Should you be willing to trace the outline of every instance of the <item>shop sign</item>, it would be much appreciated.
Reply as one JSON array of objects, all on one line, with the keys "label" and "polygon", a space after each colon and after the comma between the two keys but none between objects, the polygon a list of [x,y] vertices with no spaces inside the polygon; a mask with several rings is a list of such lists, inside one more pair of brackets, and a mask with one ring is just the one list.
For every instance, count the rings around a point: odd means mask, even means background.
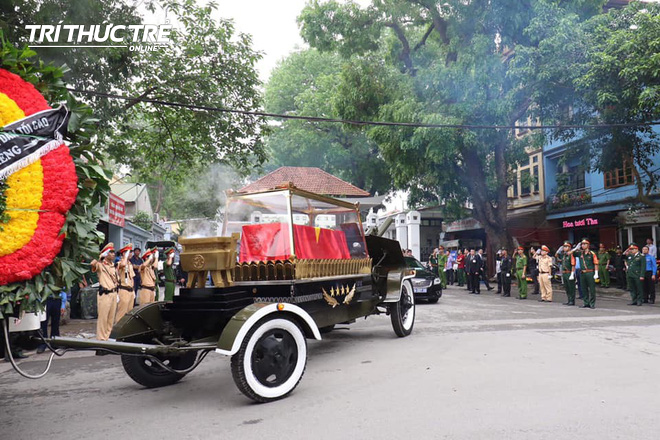
[{"label": "shop sign", "polygon": [[590,226],[599,226],[599,220],[591,217],[587,217],[587,218],[571,220],[565,220],[561,223],[563,228],[572,228]]},{"label": "shop sign", "polygon": [[110,193],[107,206],[106,205],[105,214],[106,214],[108,223],[121,227],[125,227],[125,201],[120,197],[112,193]]},{"label": "shop sign", "polygon": [[654,223],[658,223],[660,216],[660,211],[656,209],[642,209],[642,210],[630,212],[626,211],[618,213],[618,220],[623,224],[628,225],[643,224]]},{"label": "shop sign", "polygon": [[460,231],[481,229],[484,227],[476,219],[472,218],[465,219],[459,220],[443,225],[444,232],[456,232]]}]

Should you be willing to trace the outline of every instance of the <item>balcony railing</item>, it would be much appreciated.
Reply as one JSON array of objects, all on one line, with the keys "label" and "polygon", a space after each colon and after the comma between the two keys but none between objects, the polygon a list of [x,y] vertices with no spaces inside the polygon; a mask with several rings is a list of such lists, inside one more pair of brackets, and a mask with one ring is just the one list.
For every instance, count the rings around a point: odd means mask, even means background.
[{"label": "balcony railing", "polygon": [[547,211],[551,211],[591,204],[592,200],[592,194],[591,187],[587,187],[568,191],[551,195],[547,199]]}]

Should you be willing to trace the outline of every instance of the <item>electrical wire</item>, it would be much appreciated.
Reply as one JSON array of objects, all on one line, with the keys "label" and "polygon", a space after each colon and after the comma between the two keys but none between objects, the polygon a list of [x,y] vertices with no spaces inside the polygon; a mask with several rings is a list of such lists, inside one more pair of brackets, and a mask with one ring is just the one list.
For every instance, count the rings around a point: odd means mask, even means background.
[{"label": "electrical wire", "polygon": [[312,122],[339,123],[361,126],[384,126],[418,128],[447,128],[472,130],[477,129],[505,129],[509,130],[518,129],[543,130],[554,129],[607,128],[620,127],[635,127],[660,125],[660,121],[628,123],[572,125],[562,125],[558,124],[550,125],[490,125],[468,124],[436,124],[408,122],[368,121],[293,115],[281,114],[257,111],[242,110],[204,105],[178,103],[164,100],[141,97],[133,97],[121,95],[66,87],[68,91],[82,94],[129,101],[137,103],[141,102],[188,109],[256,116],[278,119],[301,120]]},{"label": "electrical wire", "polygon": [[5,353],[15,371],[22,376],[28,379],[39,379],[43,377],[47,374],[50,369],[55,355],[61,356],[65,353],[59,353],[51,348],[52,352],[48,360],[45,370],[41,373],[36,375],[32,375],[23,371],[16,363],[14,359],[12,354],[8,336],[9,332],[8,328],[9,326],[9,321],[10,320],[6,319],[0,322],[0,326],[1,324],[3,330],[4,342],[6,353]]}]

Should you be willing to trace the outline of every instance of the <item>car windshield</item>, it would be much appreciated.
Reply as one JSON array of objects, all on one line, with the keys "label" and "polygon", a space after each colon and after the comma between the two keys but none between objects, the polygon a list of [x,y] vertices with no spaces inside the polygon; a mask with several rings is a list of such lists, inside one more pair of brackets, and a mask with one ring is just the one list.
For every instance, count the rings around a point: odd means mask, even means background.
[{"label": "car windshield", "polygon": [[405,259],[407,267],[414,269],[427,269],[418,260],[412,257],[405,257]]}]

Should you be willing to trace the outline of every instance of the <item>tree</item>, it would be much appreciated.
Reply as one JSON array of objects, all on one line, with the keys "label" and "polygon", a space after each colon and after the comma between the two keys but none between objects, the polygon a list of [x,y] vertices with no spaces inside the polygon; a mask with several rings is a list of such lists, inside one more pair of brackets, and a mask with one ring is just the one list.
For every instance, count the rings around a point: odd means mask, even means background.
[{"label": "tree", "polygon": [[[110,23],[121,24],[142,24],[142,17],[138,12],[135,3],[122,0],[7,0],[0,3],[0,27],[9,41],[27,45],[30,33],[24,26],[38,24],[85,25]],[[48,48],[40,47],[39,52],[40,58],[47,64],[58,66],[67,66],[63,79],[70,87],[107,93],[116,92],[144,70],[150,67],[143,62],[143,55],[136,51],[130,51],[128,47],[96,48]],[[91,105],[97,118],[107,120],[123,112],[124,103],[86,95],[84,100]],[[143,6],[153,11],[156,6],[155,1],[146,1]]]},{"label": "tree", "polygon": [[[541,93],[539,99],[545,109],[545,117],[567,123],[611,124],[650,123],[660,120],[660,59],[657,54],[660,49],[660,5],[635,2],[624,8],[597,16],[581,24],[568,19],[560,25],[566,30],[547,39],[544,47],[526,53],[521,66],[535,72]],[[651,197],[660,190],[660,167],[650,160],[660,152],[659,135],[650,125],[626,126],[616,126],[583,130],[562,130],[552,133],[552,137],[575,141],[566,154],[582,156],[585,168],[606,172],[625,166],[632,170],[637,188],[636,202],[660,209],[660,203]],[[560,87],[565,93],[560,101],[555,93],[547,92]],[[573,110],[569,116],[565,110],[569,104]]]},{"label": "tree", "polygon": [[[541,19],[548,16],[577,16],[579,21],[601,11],[603,0],[565,2],[549,0],[503,1],[452,1],[448,2],[387,0],[377,1],[363,9],[354,3],[322,2],[312,0],[299,17],[302,36],[311,46],[323,51],[333,51],[351,59],[344,66],[335,102],[340,116],[351,119],[453,124],[514,126],[518,120],[526,120],[534,104],[535,84],[519,71],[512,75],[512,64],[520,48],[537,46],[555,30],[537,26]],[[483,224],[493,246],[513,246],[506,225],[508,188],[513,182],[512,172],[525,156],[525,146],[540,146],[541,138],[536,135],[517,141],[512,130],[484,130],[375,127],[367,129],[367,135],[376,142],[391,170],[397,186],[410,190],[413,201],[442,202],[449,210],[456,211],[467,202],[472,202],[472,215]]]},{"label": "tree", "polygon": [[[220,107],[248,111],[261,109],[261,96],[258,90],[259,82],[253,65],[261,56],[252,50],[249,37],[235,32],[230,22],[212,19],[214,3],[199,8],[194,1],[149,0],[139,4],[148,11],[163,10],[175,28],[170,35],[171,44],[152,51],[131,51],[126,47],[58,49],[43,48],[44,59],[57,65],[68,64],[64,79],[73,87],[94,92],[111,93],[189,104]],[[107,152],[117,166],[128,165],[134,175],[155,188],[155,211],[160,213],[167,191],[173,191],[187,177],[203,171],[209,163],[222,162],[246,173],[266,158],[259,136],[267,132],[262,119],[245,114],[198,111],[141,103],[137,100],[128,101],[109,99],[88,94],[81,94],[99,119],[96,132],[98,137],[97,146]],[[32,0],[20,1],[10,0],[0,5],[0,26],[8,31],[16,41],[27,41],[29,34],[25,28],[25,24],[143,24],[143,19],[134,2],[123,0]]]},{"label": "tree", "polygon": [[[156,188],[156,214],[162,209],[167,184],[180,184],[186,176],[193,176],[209,163],[225,163],[246,173],[255,163],[260,164],[265,158],[260,136],[265,129],[262,118],[247,114],[194,110],[155,104],[139,103],[128,108],[123,116],[115,121],[107,139],[108,150],[118,163],[130,166],[134,175]],[[147,97],[171,102],[228,108],[238,111],[257,111],[261,105],[261,96],[257,88],[259,84],[254,65],[260,56],[251,49],[250,37],[242,34],[236,35],[231,22],[212,19],[213,6],[199,7],[191,0],[182,2],[166,1],[166,6],[176,17],[179,28],[171,33],[171,44],[160,49],[145,54],[150,69],[124,86],[127,95]]]},{"label": "tree", "polygon": [[135,215],[131,220],[132,223],[143,229],[147,231],[152,231],[153,221],[151,216],[148,212],[142,211],[138,211]]},{"label": "tree", "polygon": [[[379,154],[376,144],[362,132],[336,124],[311,122],[296,120],[287,120],[272,128],[267,140],[267,148],[270,158],[265,168],[269,171],[282,166],[316,166],[372,193],[377,192],[384,193],[391,189],[391,180],[386,163]],[[281,62],[272,73],[265,90],[265,110],[272,113],[333,118],[338,116],[333,104],[336,88],[340,85],[342,59],[336,55],[311,49],[293,53]]]}]

